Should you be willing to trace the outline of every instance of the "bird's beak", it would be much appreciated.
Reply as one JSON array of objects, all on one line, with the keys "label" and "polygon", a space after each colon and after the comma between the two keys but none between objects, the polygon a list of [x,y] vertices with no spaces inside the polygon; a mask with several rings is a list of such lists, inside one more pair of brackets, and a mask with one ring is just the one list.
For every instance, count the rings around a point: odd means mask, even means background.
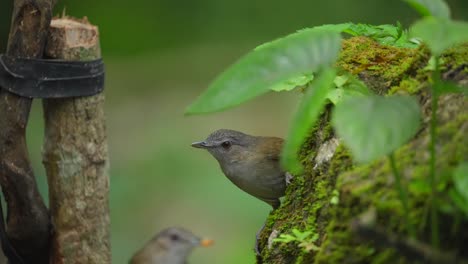
[{"label": "bird's beak", "polygon": [[195,246],[208,247],[214,244],[214,240],[205,238],[194,237],[190,240],[194,247]]},{"label": "bird's beak", "polygon": [[214,244],[214,240],[208,239],[201,239],[199,243],[200,246],[204,247],[208,247]]},{"label": "bird's beak", "polygon": [[204,141],[200,141],[202,142],[195,142],[191,144],[192,147],[199,148],[207,148],[210,146]]}]

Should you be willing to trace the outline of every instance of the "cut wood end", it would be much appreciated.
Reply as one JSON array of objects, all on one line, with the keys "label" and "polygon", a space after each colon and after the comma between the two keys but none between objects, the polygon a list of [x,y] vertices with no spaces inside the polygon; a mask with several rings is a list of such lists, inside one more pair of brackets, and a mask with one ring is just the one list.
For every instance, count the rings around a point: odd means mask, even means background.
[{"label": "cut wood end", "polygon": [[61,27],[65,26],[70,25],[74,26],[79,24],[90,25],[92,26],[87,17],[80,18],[72,17],[62,14],[62,16],[55,17],[50,21],[50,25],[53,27]]},{"label": "cut wood end", "polygon": [[66,15],[62,15],[62,17],[54,17],[51,21],[51,27],[63,28],[64,27],[88,27],[93,28],[96,27],[92,25],[89,21],[87,17],[83,17],[82,19],[70,17]]},{"label": "cut wood end", "polygon": [[91,24],[86,17],[79,19],[66,16],[52,19],[50,29],[50,37],[53,38],[53,42],[58,46],[66,49],[79,47],[88,48],[96,46],[99,39],[99,34],[98,27]]}]

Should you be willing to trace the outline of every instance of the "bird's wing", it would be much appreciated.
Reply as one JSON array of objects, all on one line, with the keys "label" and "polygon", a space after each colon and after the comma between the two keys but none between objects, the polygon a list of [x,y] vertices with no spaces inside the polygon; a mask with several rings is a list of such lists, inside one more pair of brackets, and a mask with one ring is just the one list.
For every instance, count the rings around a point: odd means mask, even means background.
[{"label": "bird's wing", "polygon": [[260,148],[261,149],[266,152],[265,153],[267,158],[271,160],[279,161],[280,159],[280,154],[283,146],[284,140],[280,138],[273,137],[266,140],[262,141]]}]

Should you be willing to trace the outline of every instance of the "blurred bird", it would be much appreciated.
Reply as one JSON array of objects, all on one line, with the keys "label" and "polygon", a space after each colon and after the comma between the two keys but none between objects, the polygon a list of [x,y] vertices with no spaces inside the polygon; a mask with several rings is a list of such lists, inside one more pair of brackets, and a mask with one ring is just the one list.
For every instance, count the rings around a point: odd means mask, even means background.
[{"label": "blurred bird", "polygon": [[155,236],[141,249],[134,255],[130,261],[130,264],[187,264],[186,259],[193,249],[198,246],[210,246],[214,241],[207,239],[201,239],[185,229],[176,227],[171,227],[162,231]]},{"label": "blurred bird", "polygon": [[269,204],[275,209],[280,206],[280,197],[284,196],[287,182],[291,176],[280,168],[280,154],[283,144],[283,139],[275,137],[264,137],[248,135],[237,131],[225,129],[220,129],[210,134],[205,141],[192,143],[193,147],[206,149],[218,161],[223,172],[227,177],[232,182],[238,187],[249,194]]}]

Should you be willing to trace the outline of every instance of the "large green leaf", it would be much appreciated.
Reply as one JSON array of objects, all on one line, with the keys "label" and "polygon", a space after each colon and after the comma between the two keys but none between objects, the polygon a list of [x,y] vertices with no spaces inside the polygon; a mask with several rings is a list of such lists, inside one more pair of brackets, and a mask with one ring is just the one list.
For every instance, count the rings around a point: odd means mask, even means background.
[{"label": "large green leaf", "polygon": [[440,19],[437,19],[430,17],[421,20],[416,23],[411,27],[410,32],[413,37],[417,37],[422,39],[424,43],[428,45],[434,55],[438,56],[446,49],[454,45],[459,43],[468,42],[468,23],[460,21],[456,21]]},{"label": "large green leaf", "polygon": [[271,90],[279,92],[280,91],[289,91],[294,89],[297,87],[302,87],[306,85],[311,81],[313,80],[314,76],[311,72],[310,74],[300,74],[287,80],[274,85],[270,88]]},{"label": "large green leaf", "polygon": [[409,4],[417,11],[423,16],[431,16],[445,19],[449,19],[450,17],[450,10],[446,2],[442,0],[403,0]]},{"label": "large green leaf", "polygon": [[369,162],[390,153],[408,141],[418,130],[420,123],[420,111],[418,103],[411,97],[403,96],[382,97],[380,96],[369,96],[365,97],[353,97],[335,106],[332,121],[338,135],[350,149],[356,161],[364,163]]},{"label": "large green leaf", "polygon": [[297,157],[300,148],[317,119],[324,106],[328,92],[333,85],[333,81],[335,77],[335,71],[329,68],[321,72],[309,85],[296,113],[289,131],[282,154],[282,164],[285,169],[292,173],[298,173],[301,171],[302,167]]},{"label": "large green leaf", "polygon": [[189,114],[213,112],[225,109],[237,105],[264,93],[270,90],[274,85],[286,81],[299,75],[311,73],[332,65],[336,59],[340,49],[341,37],[339,33],[330,31],[313,29],[308,29],[290,35],[258,47],[253,51],[242,58],[236,63],[223,72],[193,104],[189,106],[186,112]]}]

